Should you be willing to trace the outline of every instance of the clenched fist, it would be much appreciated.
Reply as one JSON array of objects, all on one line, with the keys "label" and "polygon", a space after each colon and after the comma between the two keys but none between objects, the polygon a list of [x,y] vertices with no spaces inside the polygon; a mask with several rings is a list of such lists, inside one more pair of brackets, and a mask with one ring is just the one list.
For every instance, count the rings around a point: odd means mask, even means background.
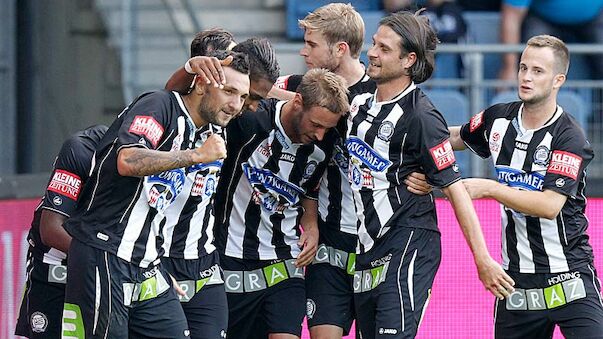
[{"label": "clenched fist", "polygon": [[227,155],[226,146],[225,142],[221,136],[217,134],[211,134],[201,146],[193,150],[194,161],[198,163],[209,163],[220,159],[224,159]]}]

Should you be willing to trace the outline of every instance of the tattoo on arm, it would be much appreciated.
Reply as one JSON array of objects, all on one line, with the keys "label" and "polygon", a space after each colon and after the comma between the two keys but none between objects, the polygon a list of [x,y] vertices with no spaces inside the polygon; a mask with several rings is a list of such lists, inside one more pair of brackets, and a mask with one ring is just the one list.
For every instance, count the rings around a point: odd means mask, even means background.
[{"label": "tattoo on arm", "polygon": [[122,164],[126,165],[128,171],[128,175],[133,176],[144,176],[156,174],[172,169],[186,167],[195,164],[192,158],[191,150],[175,151],[166,152],[162,151],[150,150],[142,148],[127,148],[120,151],[120,156],[122,156]]}]

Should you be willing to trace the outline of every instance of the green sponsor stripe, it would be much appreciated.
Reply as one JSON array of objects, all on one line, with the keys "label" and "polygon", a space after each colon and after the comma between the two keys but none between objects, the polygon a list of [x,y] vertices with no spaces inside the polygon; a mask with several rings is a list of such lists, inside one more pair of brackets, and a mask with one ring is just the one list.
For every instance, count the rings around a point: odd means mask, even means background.
[{"label": "green sponsor stripe", "polygon": [[196,281],[196,290],[194,291],[198,292],[204,287],[209,280],[211,278],[207,277],[209,278],[205,278]]},{"label": "green sponsor stripe", "polygon": [[372,280],[372,284],[371,289],[375,288],[379,283],[381,280],[381,275],[383,274],[383,270],[384,266],[379,266],[371,269]]},{"label": "green sponsor stripe", "polygon": [[562,284],[559,283],[551,286],[544,289],[544,293],[547,306],[549,309],[558,307],[566,304],[565,295],[563,289]]},{"label": "green sponsor stripe", "polygon": [[85,330],[81,313],[80,307],[76,304],[64,303],[64,306],[62,322],[62,338],[70,338],[85,339]]},{"label": "green sponsor stripe", "polygon": [[356,253],[349,253],[347,265],[347,273],[350,275],[354,275],[355,271]]},{"label": "green sponsor stripe", "polygon": [[287,279],[288,277],[286,266],[283,262],[273,264],[263,268],[267,283],[268,287],[270,287],[278,283]]},{"label": "green sponsor stripe", "polygon": [[143,301],[151,299],[156,297],[157,295],[157,280],[155,276],[152,277],[147,279],[141,283],[141,285],[140,296],[139,301]]}]

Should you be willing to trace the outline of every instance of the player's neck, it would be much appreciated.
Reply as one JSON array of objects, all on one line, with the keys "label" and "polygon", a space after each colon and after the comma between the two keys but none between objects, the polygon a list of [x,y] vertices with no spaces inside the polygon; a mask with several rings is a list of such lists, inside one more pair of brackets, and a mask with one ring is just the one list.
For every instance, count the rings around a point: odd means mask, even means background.
[{"label": "player's neck", "polygon": [[340,64],[338,69],[335,72],[336,74],[341,76],[346,80],[348,87],[353,85],[360,81],[364,77],[365,73],[365,69],[363,64],[357,59],[349,58]]},{"label": "player's neck", "polygon": [[409,87],[412,82],[409,76],[402,76],[397,78],[391,79],[385,82],[377,83],[377,89],[376,98],[377,102],[387,101],[391,100],[397,96]]},{"label": "player's neck", "polygon": [[524,128],[529,129],[536,129],[541,127],[545,125],[552,117],[556,113],[557,107],[556,101],[556,97],[551,96],[549,99],[536,103],[524,103],[522,114],[522,124]]},{"label": "player's neck", "polygon": [[189,94],[187,95],[182,95],[181,97],[184,104],[189,114],[192,119],[194,124],[197,129],[203,126],[207,125],[207,122],[202,118],[198,109],[200,105],[200,101],[203,97],[191,95],[193,94]]}]

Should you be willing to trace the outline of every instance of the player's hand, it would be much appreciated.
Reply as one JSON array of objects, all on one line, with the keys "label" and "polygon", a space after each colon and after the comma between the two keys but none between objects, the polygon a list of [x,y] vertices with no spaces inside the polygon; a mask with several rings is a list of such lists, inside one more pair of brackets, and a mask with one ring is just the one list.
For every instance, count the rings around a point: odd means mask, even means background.
[{"label": "player's hand", "polygon": [[485,198],[489,197],[492,190],[497,183],[493,180],[489,179],[477,178],[469,178],[467,179],[463,179],[462,182],[470,196],[472,200],[478,199]]},{"label": "player's hand", "polygon": [[310,228],[305,230],[300,237],[298,244],[302,250],[298,256],[295,263],[295,267],[304,267],[310,264],[313,260],[317,251],[318,246],[319,236],[318,227]]},{"label": "player's hand", "polygon": [[226,146],[225,142],[221,136],[217,134],[211,134],[206,140],[203,145],[193,150],[193,160],[197,163],[209,163],[220,159],[224,159],[227,155]]},{"label": "player's hand", "polygon": [[170,273],[170,277],[173,283],[173,287],[178,296],[185,296],[186,294],[186,293],[181,287],[173,276]]},{"label": "player's hand", "polygon": [[425,195],[430,193],[434,189],[431,185],[427,183],[426,179],[425,174],[417,172],[412,172],[405,178],[404,182],[407,186],[408,191],[414,194],[421,195]]},{"label": "player's hand", "polygon": [[515,283],[509,275],[505,273],[501,266],[489,256],[484,259],[476,262],[479,278],[486,289],[492,293],[493,295],[502,300],[514,292],[514,287]]},{"label": "player's hand", "polygon": [[191,58],[188,62],[192,71],[201,79],[199,80],[209,85],[216,87],[222,88],[226,81],[223,69],[223,66],[228,66],[233,61],[233,57],[229,56],[222,61],[215,57],[201,56]]}]

